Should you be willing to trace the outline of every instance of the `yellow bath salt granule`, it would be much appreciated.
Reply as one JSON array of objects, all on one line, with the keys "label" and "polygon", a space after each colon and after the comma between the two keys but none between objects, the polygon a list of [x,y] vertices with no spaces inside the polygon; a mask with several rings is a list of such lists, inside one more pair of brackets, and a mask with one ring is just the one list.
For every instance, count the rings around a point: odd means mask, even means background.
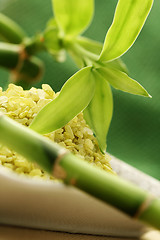
[{"label": "yellow bath salt granule", "polygon": [[[75,117],[67,124],[64,127],[45,135],[47,137],[52,141],[58,143],[63,147],[69,150],[83,160],[87,161],[91,164],[101,168],[114,174],[114,171],[112,171],[109,161],[109,156],[106,154],[102,154],[98,146],[97,141],[88,125],[86,123],[83,117],[83,113],[80,113]],[[6,91],[2,91],[2,88],[0,88],[0,111],[7,115],[7,116],[24,125],[29,126],[32,121],[39,111],[48,103],[57,97],[58,93],[55,94],[51,87],[47,84],[43,84],[41,89],[37,89],[33,87],[29,90],[25,90],[24,91],[22,87],[12,84],[11,83]],[[4,146],[0,146],[0,164],[4,166],[13,170],[19,174],[26,175],[33,177],[45,179],[54,179],[46,173],[35,165],[13,151]]]}]

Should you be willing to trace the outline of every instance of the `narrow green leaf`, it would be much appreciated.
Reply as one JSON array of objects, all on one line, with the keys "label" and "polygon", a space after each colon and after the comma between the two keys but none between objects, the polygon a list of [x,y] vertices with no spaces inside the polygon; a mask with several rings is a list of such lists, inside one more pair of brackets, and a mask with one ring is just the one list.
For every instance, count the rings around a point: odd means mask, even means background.
[{"label": "narrow green leaf", "polygon": [[92,19],[93,14],[94,10],[94,0],[52,0],[55,17],[59,26],[63,33],[69,36],[75,36],[84,31],[87,27]]},{"label": "narrow green leaf", "polygon": [[153,3],[153,0],[119,0],[117,6],[113,22],[110,28],[107,33],[104,44],[102,52],[100,56],[100,61],[110,61],[119,57],[127,51],[132,45],[136,39],[142,28],[148,15]]},{"label": "narrow green leaf", "polygon": [[55,27],[51,28],[50,28],[45,31],[43,35],[44,39],[44,44],[48,51],[55,52],[56,52],[60,51],[62,47],[61,48],[59,37],[59,32],[57,28]]},{"label": "narrow green leaf", "polygon": [[95,87],[95,81],[92,75],[91,68],[92,67],[86,67],[79,71],[75,74],[66,82],[62,88],[60,93],[53,101],[48,104],[40,111],[31,124],[30,127],[31,128],[40,133],[43,134],[51,132],[62,127],[66,124],[85,108],[88,105],[92,98],[94,93]]},{"label": "narrow green leaf", "polygon": [[99,42],[86,38],[87,37],[78,36],[75,41],[82,47],[86,50],[93,53],[97,55],[101,55],[100,54],[102,50],[103,44]]},{"label": "narrow green leaf", "polygon": [[123,61],[119,58],[117,59],[116,59],[112,61],[104,63],[105,67],[110,68],[114,68],[128,74],[128,70],[127,67]]},{"label": "narrow green leaf", "polygon": [[[78,36],[75,40],[79,45],[89,52],[99,56],[102,50],[103,45],[102,44],[102,43],[86,38],[87,37]],[[119,58],[109,62],[105,62],[103,63],[104,65],[109,67],[113,67],[122,71],[128,73],[127,67],[126,66],[123,61]]]},{"label": "narrow green leaf", "polygon": [[100,76],[102,76],[115,88],[123,91],[126,92],[133,94],[140,95],[148,97],[150,97],[150,96],[146,90],[135,80],[134,80],[127,75],[127,74],[116,69],[103,68],[103,67],[96,70],[102,75]]},{"label": "narrow green leaf", "polygon": [[44,40],[44,42],[43,43],[46,48],[46,49],[53,57],[57,62],[64,62],[66,59],[66,51],[65,51],[62,43],[62,39],[60,37],[59,29],[55,18],[51,18],[47,23],[47,25],[45,30],[43,34]]},{"label": "narrow green leaf", "polygon": [[70,44],[70,45],[67,50],[70,55],[71,55],[73,59],[76,63],[78,67],[82,68],[83,67],[89,66],[93,66],[93,62],[97,61],[99,56],[96,54],[87,49],[82,46],[77,42],[74,43]]},{"label": "narrow green leaf", "polygon": [[71,57],[77,66],[77,67],[81,69],[82,68],[86,66],[83,56],[81,55],[77,52],[72,50],[73,49],[68,49],[68,52]]},{"label": "narrow green leaf", "polygon": [[55,18],[51,18],[51,20],[50,18],[46,25],[46,29],[48,30],[50,28],[58,28],[57,23]]},{"label": "narrow green leaf", "polygon": [[99,144],[99,147],[103,153],[106,149],[106,139],[110,124],[112,118],[113,108],[113,104],[112,93],[109,85],[107,81],[96,71],[93,71],[96,83],[96,86],[95,93],[91,101],[87,107],[84,111],[84,118],[95,134]]}]

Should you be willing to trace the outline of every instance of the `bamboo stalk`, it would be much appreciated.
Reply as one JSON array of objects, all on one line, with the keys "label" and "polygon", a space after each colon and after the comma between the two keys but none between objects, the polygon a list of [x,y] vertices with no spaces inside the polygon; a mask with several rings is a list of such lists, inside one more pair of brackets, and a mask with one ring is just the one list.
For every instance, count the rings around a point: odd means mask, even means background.
[{"label": "bamboo stalk", "polygon": [[25,32],[23,31],[19,25],[9,18],[1,13],[0,14],[0,35],[1,37],[9,42],[17,44],[21,43],[26,36]]},{"label": "bamboo stalk", "polygon": [[11,76],[10,81],[21,85],[21,82],[30,84],[31,83],[35,81],[36,81],[40,80],[43,74],[44,70],[44,66],[42,61],[36,57],[30,57],[29,59],[25,59],[21,62],[17,66],[11,73]]},{"label": "bamboo stalk", "polygon": [[3,115],[0,115],[0,142],[5,145],[14,150],[26,158],[33,162],[37,162],[42,168],[51,174],[55,158],[57,158],[58,155],[61,150],[58,145],[54,145],[49,141],[45,138],[33,131],[28,128],[21,125],[9,118]]},{"label": "bamboo stalk", "polygon": [[104,171],[92,166],[88,163],[80,159],[48,140],[44,137],[10,119],[2,114],[0,116],[0,142],[16,151],[28,159],[37,163],[44,169],[55,176],[64,180],[65,184],[70,184],[103,201],[119,209],[132,217],[135,217],[147,223],[156,228],[160,229],[160,200],[152,196],[152,195],[136,186],[124,180],[117,176],[112,175]]},{"label": "bamboo stalk", "polygon": [[20,47],[20,46],[15,44],[11,44],[0,42],[0,66],[4,67],[8,69],[12,69],[16,68],[17,65],[19,61]]},{"label": "bamboo stalk", "polygon": [[25,50],[28,55],[32,55],[42,50],[45,50],[45,48],[43,44],[43,37],[40,35],[38,35],[32,38],[27,37],[26,33],[23,30],[20,26],[8,17],[0,13],[0,38],[5,39],[3,40],[14,44],[22,44],[23,42],[24,48]]},{"label": "bamboo stalk", "polygon": [[42,61],[36,57],[28,57],[28,56],[23,47],[23,45],[13,44],[0,42],[0,66],[6,68],[11,71],[11,82],[17,83],[17,84],[22,82],[20,81],[30,82],[28,83],[39,80],[42,76],[43,75],[44,67]]},{"label": "bamboo stalk", "polygon": [[29,56],[33,55],[41,51],[46,50],[46,47],[44,45],[44,38],[42,34],[40,34],[36,36],[31,38],[26,38],[24,42],[23,41],[24,48],[26,52]]}]

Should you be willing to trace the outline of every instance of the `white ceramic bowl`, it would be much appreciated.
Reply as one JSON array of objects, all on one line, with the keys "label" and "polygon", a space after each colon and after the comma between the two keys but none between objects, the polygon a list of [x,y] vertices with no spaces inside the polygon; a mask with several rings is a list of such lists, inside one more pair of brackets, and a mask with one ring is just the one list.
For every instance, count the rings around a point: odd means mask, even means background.
[{"label": "white ceramic bowl", "polygon": [[[73,233],[82,233],[113,236],[126,237],[136,237],[141,235],[146,230],[146,226],[138,221],[130,218],[124,214],[110,206],[100,201],[73,187],[69,187],[57,182],[32,179],[19,176],[0,166],[0,224],[7,224],[17,226],[22,226],[34,228],[68,232]],[[111,163],[118,174],[130,181],[140,183],[140,187],[144,188],[160,196],[160,182],[144,174],[119,160],[112,157]]]}]

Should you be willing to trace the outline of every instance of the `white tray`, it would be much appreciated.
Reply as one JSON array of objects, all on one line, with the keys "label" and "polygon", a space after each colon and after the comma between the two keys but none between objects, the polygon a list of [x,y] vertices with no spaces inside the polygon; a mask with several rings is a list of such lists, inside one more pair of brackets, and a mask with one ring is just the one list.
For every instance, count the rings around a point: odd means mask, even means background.
[{"label": "white tray", "polygon": [[[72,187],[66,186],[60,183],[48,181],[27,178],[19,176],[0,166],[0,223],[5,224],[41,229],[69,232],[72,233],[82,233],[120,237],[136,237],[141,235],[146,230],[146,226],[138,221],[132,219],[110,206]],[[140,183],[141,187],[146,189],[158,196],[160,196],[160,182],[144,174],[119,160],[112,157],[111,164],[112,162],[113,167],[121,176],[134,182],[136,181]]]}]

